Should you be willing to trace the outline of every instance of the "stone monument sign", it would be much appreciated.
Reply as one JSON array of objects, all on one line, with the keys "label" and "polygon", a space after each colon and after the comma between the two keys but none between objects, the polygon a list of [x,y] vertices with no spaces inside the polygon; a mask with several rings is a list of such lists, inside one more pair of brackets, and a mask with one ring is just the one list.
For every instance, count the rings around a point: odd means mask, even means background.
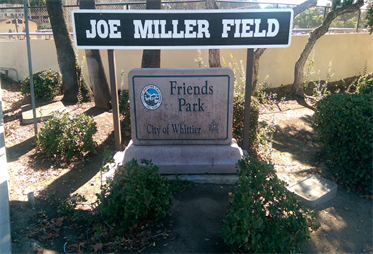
[{"label": "stone monument sign", "polygon": [[131,113],[132,137],[134,145],[195,144],[230,144],[232,137],[233,101],[233,82],[234,78],[232,70],[227,68],[213,69],[134,69],[129,74]]},{"label": "stone monument sign", "polygon": [[124,155],[124,163],[134,158],[138,160],[145,159],[151,160],[160,167],[160,173],[236,173],[235,165],[242,156],[243,152],[232,138],[233,104],[234,76],[232,70],[228,68],[201,68],[197,69],[134,69],[128,74],[131,115],[131,121],[132,141],[126,149]]}]

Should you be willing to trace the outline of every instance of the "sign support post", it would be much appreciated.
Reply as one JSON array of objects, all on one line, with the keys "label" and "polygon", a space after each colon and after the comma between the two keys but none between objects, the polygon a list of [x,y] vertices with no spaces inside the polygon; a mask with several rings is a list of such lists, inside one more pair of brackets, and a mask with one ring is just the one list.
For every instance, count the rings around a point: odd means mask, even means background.
[{"label": "sign support post", "polygon": [[108,59],[109,65],[110,79],[111,97],[111,101],[113,113],[113,122],[114,132],[115,148],[117,151],[121,151],[123,147],[122,148],[121,139],[121,133],[119,115],[118,95],[117,90],[116,82],[115,65],[114,50],[110,49],[108,51]]},{"label": "sign support post", "polygon": [[[171,48],[176,49],[199,49],[206,48],[210,49],[241,48],[247,49],[247,57],[244,122],[243,149],[249,150],[250,112],[254,48],[285,48],[290,46],[293,15],[293,9],[267,9],[265,10],[176,10],[133,10],[129,11],[119,10],[73,10],[72,15],[75,47],[79,49],[108,49],[112,103],[113,109],[115,144],[116,150],[121,150],[121,142],[117,88],[116,89],[113,49],[119,49],[159,50]],[[196,104],[202,110],[203,104]],[[185,93],[190,94],[192,90],[188,89]],[[152,128],[146,130],[151,134]],[[179,101],[179,107],[183,104]]]},{"label": "sign support post", "polygon": [[37,139],[38,130],[37,129],[36,111],[35,102],[34,88],[33,79],[32,65],[31,54],[30,43],[29,28],[28,21],[27,10],[28,4],[27,6],[26,0],[24,0],[24,13],[25,21],[26,41],[27,46],[28,60],[29,72],[30,82],[31,100],[33,115],[34,125],[35,139]]},{"label": "sign support post", "polygon": [[254,56],[252,48],[248,48],[247,51],[246,75],[245,99],[244,119],[244,123],[243,144],[243,150],[244,150],[248,151],[249,147],[249,143],[250,121],[250,106],[251,102],[252,82],[252,78],[253,58]]}]

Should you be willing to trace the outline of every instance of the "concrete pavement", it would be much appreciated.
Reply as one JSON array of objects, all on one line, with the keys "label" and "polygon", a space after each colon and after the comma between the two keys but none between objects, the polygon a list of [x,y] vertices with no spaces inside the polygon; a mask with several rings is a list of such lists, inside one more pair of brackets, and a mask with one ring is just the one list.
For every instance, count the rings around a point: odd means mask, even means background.
[{"label": "concrete pavement", "polygon": [[1,78],[0,81],[0,253],[11,253],[11,239],[10,226],[9,207],[8,184],[8,179],[7,164],[5,142],[5,136],[3,122],[2,104],[1,87]]}]

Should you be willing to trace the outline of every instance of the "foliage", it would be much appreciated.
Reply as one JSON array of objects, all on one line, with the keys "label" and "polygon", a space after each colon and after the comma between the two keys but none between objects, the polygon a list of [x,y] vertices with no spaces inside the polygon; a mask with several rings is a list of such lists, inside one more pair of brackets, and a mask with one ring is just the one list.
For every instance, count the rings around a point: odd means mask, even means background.
[{"label": "foliage", "polygon": [[[50,70],[42,70],[44,71],[35,72],[33,75],[34,93],[36,102],[40,102],[51,101],[56,96],[61,94],[62,82],[62,75],[58,71]],[[31,93],[30,86],[30,78],[28,74],[22,81],[22,93],[28,95]]]},{"label": "foliage", "polygon": [[[244,117],[245,101],[239,95],[234,95],[233,106],[233,136],[237,141],[237,142],[241,147],[243,143],[244,123]],[[253,151],[257,142],[258,125],[259,113],[259,104],[256,98],[252,96],[251,98],[250,121],[249,144],[249,149]]]},{"label": "foliage", "polygon": [[191,187],[191,182],[190,182],[186,180],[181,180],[176,174],[176,179],[174,180],[169,180],[169,184],[170,190],[172,193],[176,193],[181,192]]},{"label": "foliage", "polygon": [[265,105],[269,105],[272,109],[278,106],[276,105],[280,102],[283,102],[285,98],[281,97],[279,102],[278,100],[278,96],[277,93],[272,93],[270,90],[269,84],[266,81],[268,77],[267,75],[266,78],[261,82],[257,84],[257,88],[255,92],[254,91],[254,96],[257,97],[259,103]]},{"label": "foliage", "polygon": [[[245,72],[243,65],[243,63],[241,60],[240,67],[231,53],[231,61],[228,65],[232,70],[234,74],[234,87],[233,110],[233,136],[237,141],[238,145],[243,146],[244,122],[245,98],[246,77]],[[256,142],[258,130],[259,108],[259,104],[257,99],[252,96],[250,106],[250,123],[249,142],[249,146],[250,152],[253,152]],[[227,65],[223,57],[223,65],[227,67]]]},{"label": "foliage", "polygon": [[339,16],[331,23],[331,27],[346,28],[356,28],[358,20],[358,14],[356,13],[346,13],[344,14]]},{"label": "foliage", "polygon": [[272,119],[271,123],[260,129],[257,136],[256,152],[258,159],[260,159],[267,162],[271,162],[272,161],[272,157],[271,157],[273,149],[272,147],[273,143],[273,136],[276,131],[276,124],[273,119]]},{"label": "foliage", "polygon": [[82,88],[84,80],[83,79],[83,68],[85,61],[85,56],[82,57],[82,60],[80,65],[79,66],[78,54],[78,50],[76,49],[75,53],[76,59],[75,57],[75,62],[77,73],[76,72],[77,77],[78,87],[77,104],[79,105],[82,103],[83,99]]},{"label": "foliage", "polygon": [[60,213],[65,216],[71,216],[75,213],[75,209],[80,202],[87,202],[87,201],[84,196],[83,196],[79,194],[74,194],[72,195],[71,195],[67,198],[63,200],[61,205],[60,208]]},{"label": "foliage", "polygon": [[323,20],[323,16],[321,12],[319,7],[313,7],[304,11],[298,15],[294,18],[293,24],[295,28],[315,28],[321,25]]},{"label": "foliage", "polygon": [[358,93],[364,94],[368,94],[372,95],[373,93],[373,79],[365,79],[360,82],[359,81]]},{"label": "foliage", "polygon": [[201,68],[204,63],[203,60],[202,56],[202,52],[201,49],[198,49],[198,57],[194,59],[194,62],[198,64],[199,68]]},{"label": "foliage", "polygon": [[366,26],[368,29],[371,35],[373,32],[373,1],[370,1],[369,6],[367,12],[366,18],[365,18],[367,22]]},{"label": "foliage", "polygon": [[373,97],[369,94],[364,94],[365,91],[372,90],[371,81],[369,87],[360,94],[347,94],[349,93],[331,95],[321,100],[316,104],[316,108],[314,116],[314,128],[325,150],[327,156],[332,164],[334,172],[338,180],[342,182],[347,188],[360,193],[372,194],[373,142]]},{"label": "foliage", "polygon": [[312,93],[312,95],[317,101],[321,99],[330,94],[330,92],[328,89],[329,82],[332,77],[333,77],[334,73],[331,73],[331,70],[332,62],[329,62],[327,74],[326,79],[325,81],[321,80],[320,75],[320,69],[317,74],[317,78],[315,74],[316,72],[314,68],[315,49],[309,56],[307,59],[305,68],[304,69],[304,88],[306,91],[308,83],[308,82],[312,82],[313,86]]},{"label": "foliage", "polygon": [[130,107],[129,94],[128,90],[121,90],[118,97],[119,109],[119,111],[122,117],[121,124],[121,129],[123,132],[124,133],[129,136],[131,135],[131,126],[130,111]]},{"label": "foliage", "polygon": [[96,143],[92,138],[97,131],[96,123],[93,117],[87,116],[83,114],[77,114],[54,112],[51,117],[41,128],[38,134],[37,145],[37,149],[44,157],[59,159],[63,161],[68,161],[85,154],[89,152],[94,152],[96,148]]},{"label": "foliage", "polygon": [[239,171],[239,178],[234,191],[234,199],[228,206],[228,211],[224,219],[225,223],[222,229],[222,237],[225,243],[235,250],[244,252],[265,253],[282,253],[299,251],[302,248],[301,243],[308,241],[310,237],[311,230],[316,230],[319,226],[315,224],[314,220],[316,213],[305,208],[297,201],[295,195],[286,189],[284,182],[278,179],[272,165],[260,160],[247,157],[238,162]]},{"label": "foliage", "polygon": [[[313,81],[313,82],[315,86],[313,89],[313,96],[317,99],[315,100],[319,100],[330,94],[330,91],[328,91],[328,87],[329,81],[334,74],[335,73],[331,74],[331,61],[328,66],[328,70],[326,80],[321,82],[320,77],[318,81]],[[319,71],[318,73],[320,73]]]},{"label": "foliage", "polygon": [[100,209],[101,213],[105,219],[114,226],[115,230],[118,234],[122,234],[129,229],[133,228],[135,224],[145,220],[151,220],[156,221],[165,217],[170,205],[172,197],[168,181],[165,177],[161,177],[158,172],[158,167],[147,160],[140,161],[144,166],[138,164],[137,160],[133,160],[118,168],[113,180],[108,180],[108,185],[104,187],[104,192],[100,197],[105,205],[101,205]]}]

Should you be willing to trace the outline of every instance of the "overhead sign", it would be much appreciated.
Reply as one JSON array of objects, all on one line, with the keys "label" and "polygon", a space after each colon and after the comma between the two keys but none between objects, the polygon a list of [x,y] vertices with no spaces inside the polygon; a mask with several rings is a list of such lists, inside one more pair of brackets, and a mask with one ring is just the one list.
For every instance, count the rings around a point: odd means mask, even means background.
[{"label": "overhead sign", "polygon": [[87,49],[152,49],[185,48],[257,48],[290,47],[293,15],[293,9],[267,9],[265,10],[146,10],[135,11],[125,10],[73,10],[72,16],[74,35],[74,41],[76,48]]}]

